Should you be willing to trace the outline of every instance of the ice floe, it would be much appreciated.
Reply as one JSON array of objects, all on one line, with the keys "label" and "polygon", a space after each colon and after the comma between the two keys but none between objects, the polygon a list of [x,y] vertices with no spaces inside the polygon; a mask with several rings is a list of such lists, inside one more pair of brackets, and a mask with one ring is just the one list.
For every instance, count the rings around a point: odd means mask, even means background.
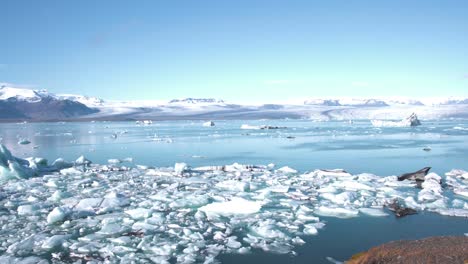
[{"label": "ice floe", "polygon": [[146,166],[127,167],[118,162],[103,165],[95,164],[82,156],[72,163],[59,158],[50,166],[45,159],[35,158],[21,159],[14,157],[8,149],[0,145],[0,224],[2,228],[0,239],[0,262],[25,262],[37,263],[81,261],[101,262],[214,263],[220,254],[246,254],[254,250],[294,255],[294,248],[306,243],[306,236],[319,236],[329,217],[346,219],[357,217],[392,217],[388,208],[405,215],[417,211],[428,211],[451,216],[468,217],[468,171],[453,170],[443,175],[428,173],[419,184],[408,178],[399,181],[397,175],[381,176],[365,173],[354,175],[341,169],[299,172],[289,167],[275,169],[274,165],[246,165],[237,163],[221,166],[190,167],[187,163],[178,163],[168,168],[154,168]]}]

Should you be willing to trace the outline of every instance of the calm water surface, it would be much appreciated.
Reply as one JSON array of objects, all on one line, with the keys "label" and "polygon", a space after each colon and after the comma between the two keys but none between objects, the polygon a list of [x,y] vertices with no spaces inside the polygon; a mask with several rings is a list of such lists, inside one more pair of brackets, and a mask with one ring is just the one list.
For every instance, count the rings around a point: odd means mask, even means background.
[{"label": "calm water surface", "polygon": [[[395,175],[430,166],[435,173],[442,174],[454,168],[468,170],[468,121],[425,121],[422,126],[414,128],[374,128],[369,121],[356,121],[352,123],[338,121],[314,122],[307,120],[272,120],[240,121],[216,121],[216,127],[203,127],[201,122],[184,121],[170,122],[158,122],[148,126],[138,125],[133,122],[42,123],[10,124],[0,124],[1,143],[5,145],[18,157],[36,156],[48,158],[51,162],[59,156],[71,161],[82,155],[96,163],[105,164],[108,159],[133,157],[134,162],[126,165],[142,164],[161,167],[173,166],[175,162],[185,162],[192,166],[231,164],[235,162],[246,164],[266,164],[273,163],[279,166],[288,166],[303,172],[321,168],[342,168],[352,173],[366,172],[384,176]],[[296,248],[297,256],[268,254],[260,252],[246,255],[226,255],[221,258],[223,263],[318,263],[327,262],[324,257],[331,256],[339,260],[345,260],[355,253],[384,242],[399,239],[413,239],[436,235],[461,235],[468,232],[468,222],[465,218],[447,217],[429,213],[423,213],[418,215],[399,219],[392,217],[377,218],[363,217],[348,219],[323,218],[327,223],[326,227],[316,236],[306,238],[306,244]],[[287,128],[271,130],[240,130],[241,124],[282,126]],[[23,138],[28,139],[32,144],[19,145],[18,141]],[[428,145],[432,151],[422,151]]]}]

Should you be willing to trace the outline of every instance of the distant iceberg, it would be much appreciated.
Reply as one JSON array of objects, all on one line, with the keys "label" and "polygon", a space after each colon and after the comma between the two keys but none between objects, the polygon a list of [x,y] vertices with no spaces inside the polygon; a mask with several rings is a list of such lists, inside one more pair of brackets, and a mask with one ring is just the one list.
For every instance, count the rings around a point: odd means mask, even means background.
[{"label": "distant iceberg", "polygon": [[376,120],[371,120],[372,125],[375,127],[413,127],[421,125],[420,121],[415,113],[412,113],[410,116],[400,121],[396,121]]}]

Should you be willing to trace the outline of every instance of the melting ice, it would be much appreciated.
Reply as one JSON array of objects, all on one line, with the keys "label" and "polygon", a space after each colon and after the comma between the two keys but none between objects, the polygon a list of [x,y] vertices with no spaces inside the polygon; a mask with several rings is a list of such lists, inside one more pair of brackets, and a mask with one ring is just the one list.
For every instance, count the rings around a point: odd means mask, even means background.
[{"label": "melting ice", "polygon": [[4,146],[0,146],[0,254],[0,263],[23,261],[30,263],[47,263],[51,260],[66,262],[80,260],[123,262],[127,261],[166,263],[173,261],[180,263],[216,263],[218,255],[224,253],[245,254],[255,249],[281,254],[294,254],[295,248],[305,243],[303,237],[318,235],[327,224],[320,218],[324,216],[344,219],[361,216],[390,217],[385,205],[397,200],[403,205],[418,210],[424,210],[446,215],[468,217],[468,171],[453,170],[441,176],[434,173],[427,174],[420,188],[412,181],[398,181],[397,176],[378,176],[366,173],[353,175],[343,170],[318,170],[302,173],[288,167],[275,169],[274,165],[248,165],[236,164],[220,166],[191,167],[183,162],[168,168],[154,168],[143,166],[132,168],[124,166],[119,162],[110,161],[108,166],[95,164],[81,156],[74,163],[58,159],[50,166],[45,159],[35,158],[21,159],[13,156]]}]

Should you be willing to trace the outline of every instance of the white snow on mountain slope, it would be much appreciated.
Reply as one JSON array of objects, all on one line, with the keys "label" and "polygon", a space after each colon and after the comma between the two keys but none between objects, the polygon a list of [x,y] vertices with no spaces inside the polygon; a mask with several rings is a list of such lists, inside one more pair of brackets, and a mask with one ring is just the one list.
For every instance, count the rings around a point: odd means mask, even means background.
[{"label": "white snow on mountain slope", "polygon": [[45,98],[53,98],[59,100],[69,100],[81,103],[87,106],[98,106],[103,105],[104,101],[101,99],[94,97],[90,97],[81,95],[67,94],[57,94],[51,93],[44,89],[38,90],[34,90],[25,88],[21,88],[13,87],[8,84],[0,84],[0,100],[15,99],[19,101],[38,102]]},{"label": "white snow on mountain slope", "polygon": [[422,106],[423,105],[428,106],[451,105],[468,104],[468,97],[436,97],[430,98],[424,97],[416,99],[417,98],[403,97],[358,97],[326,97],[324,98],[311,98],[304,101],[304,105],[312,105],[335,106],[377,106],[381,107],[385,106],[402,105]]},{"label": "white snow on mountain slope", "polygon": [[69,100],[79,102],[87,106],[93,107],[97,106],[101,106],[104,104],[104,100],[100,99],[100,98],[84,96],[83,95],[65,94],[58,94],[53,96],[56,97],[54,98],[65,100]]},{"label": "white snow on mountain slope", "polygon": [[22,100],[32,102],[36,102],[42,100],[42,98],[49,96],[49,93],[45,90],[35,90],[19,88],[11,87],[1,84],[0,87],[0,100],[7,100],[12,98],[16,98],[18,100]]},{"label": "white snow on mountain slope", "polygon": [[179,104],[186,105],[192,105],[196,104],[200,105],[201,104],[205,105],[218,104],[223,104],[225,103],[223,100],[211,98],[184,98],[182,99],[174,99],[169,101],[168,103],[171,104],[176,104],[181,105]]},{"label": "white snow on mountain slope", "polygon": [[38,102],[45,98],[53,98],[59,100],[69,100],[81,103],[91,108],[98,109],[98,113],[88,115],[87,118],[109,118],[116,119],[123,118],[146,119],[189,119],[193,118],[200,119],[245,119],[306,118],[316,120],[351,120],[355,119],[388,120],[400,120],[407,117],[412,113],[416,113],[421,119],[458,118],[468,118],[468,97],[413,98],[405,97],[335,97],[313,98],[305,100],[288,100],[282,103],[269,104],[259,103],[233,103],[211,98],[194,98],[176,99],[167,101],[157,100],[131,101],[107,101],[94,97],[70,94],[56,94],[50,93],[45,90],[35,90],[13,87],[13,85],[0,83],[0,101],[14,98],[19,101]]}]

